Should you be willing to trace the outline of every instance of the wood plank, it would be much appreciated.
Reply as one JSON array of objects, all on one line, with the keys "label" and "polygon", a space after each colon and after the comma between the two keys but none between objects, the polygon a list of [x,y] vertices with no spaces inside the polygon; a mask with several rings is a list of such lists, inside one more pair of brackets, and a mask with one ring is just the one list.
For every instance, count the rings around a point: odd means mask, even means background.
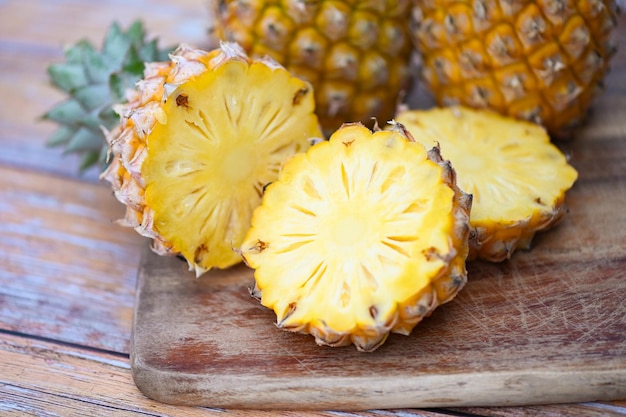
[{"label": "wood plank", "polygon": [[114,198],[110,189],[101,185],[56,177],[14,168],[0,166],[0,273],[0,328],[102,349],[127,353],[138,262],[143,239],[132,230],[113,224],[113,220],[123,217],[123,208]]},{"label": "wood plank", "polygon": [[208,4],[202,0],[142,0],[120,1],[76,0],[57,0],[53,3],[45,0],[4,0],[2,4],[3,10],[3,24],[0,28],[0,39],[21,43],[51,46],[55,48],[76,41],[80,36],[99,44],[106,29],[114,20],[125,26],[137,19],[142,19],[148,31],[156,35],[166,43],[177,43],[183,40],[200,44],[206,41],[210,20]]},{"label": "wood plank", "polygon": [[[602,408],[602,404],[586,404],[543,407],[484,409],[468,409],[464,408],[452,410],[424,409],[374,410],[355,413],[342,411],[308,411],[211,409],[196,407],[174,406],[153,401],[142,395],[133,384],[128,358],[124,355],[85,349],[65,344],[32,339],[0,332],[0,413],[11,415],[63,416],[68,417],[91,415],[124,416],[139,415],[201,417],[218,415],[227,417],[441,417],[453,415],[466,416],[468,412],[488,416],[512,417],[517,416],[552,417],[557,414],[565,417],[577,415],[616,417],[622,415],[624,409],[609,404]],[[603,414],[594,414],[599,408]]]},{"label": "wood plank", "polygon": [[[24,415],[48,416],[59,415],[67,417],[92,415],[122,416],[145,415],[159,415],[195,417],[218,415],[228,417],[296,417],[349,417],[349,414],[338,412],[269,412],[197,408],[174,406],[158,403],[143,396],[133,384],[127,356],[83,349],[67,345],[29,339],[0,332],[0,414],[15,412]],[[409,415],[429,417],[436,417],[442,414],[427,411]],[[362,417],[376,416],[372,413],[362,413]]]},{"label": "wood plank", "polygon": [[[585,170],[569,201],[571,214],[557,230],[540,236],[533,251],[519,254],[510,262],[502,264],[473,263],[470,267],[470,283],[457,299],[418,327],[416,336],[407,341],[393,338],[380,356],[364,357],[349,351],[332,351],[312,346],[312,341],[301,336],[286,334],[272,328],[272,315],[246,296],[246,289],[251,283],[250,273],[244,269],[217,274],[203,281],[191,278],[180,261],[147,254],[142,277],[134,346],[137,383],[150,395],[164,401],[212,403],[251,401],[257,407],[264,406],[231,386],[228,393],[219,390],[229,376],[241,377],[237,382],[244,387],[246,378],[272,377],[274,384],[309,383],[323,385],[328,381],[311,369],[332,369],[328,379],[336,375],[362,377],[361,371],[375,377],[358,388],[376,387],[390,372],[403,382],[405,399],[409,394],[410,378],[427,371],[456,373],[471,366],[473,372],[496,371],[506,369],[529,370],[528,379],[541,378],[529,371],[542,372],[544,394],[560,386],[560,377],[578,378],[579,397],[547,398],[534,391],[528,401],[576,401],[625,396],[626,350],[626,308],[621,301],[626,295],[622,273],[626,266],[624,255],[626,216],[619,208],[626,204],[624,178],[615,180],[611,166],[624,157],[620,152],[602,152],[605,177],[597,170]],[[158,383],[159,378],[185,386],[184,395],[173,385],[168,385],[164,393]],[[594,386],[594,372],[614,372],[612,377]],[[302,391],[310,390],[314,401],[321,387],[301,386]],[[357,398],[355,406],[368,407],[367,399]],[[515,390],[529,388],[523,378],[515,386]],[[311,373],[307,381],[296,380],[295,375]],[[464,362],[465,352],[474,352],[469,364]],[[394,394],[380,388],[388,397],[375,399],[380,403]],[[279,375],[291,375],[295,380],[281,381]],[[340,395],[338,386],[325,395]],[[595,141],[589,141],[586,146],[597,148]],[[205,380],[215,377],[214,385]],[[524,401],[520,396],[509,401]],[[352,383],[350,390],[358,390]]]},{"label": "wood plank", "polygon": [[450,409],[450,411],[488,417],[532,417],[578,417],[582,416],[589,417],[597,417],[624,416],[626,413],[626,408],[609,403],[582,403],[578,404],[564,404],[537,406],[519,407],[501,407],[491,408],[479,407],[457,408]]}]

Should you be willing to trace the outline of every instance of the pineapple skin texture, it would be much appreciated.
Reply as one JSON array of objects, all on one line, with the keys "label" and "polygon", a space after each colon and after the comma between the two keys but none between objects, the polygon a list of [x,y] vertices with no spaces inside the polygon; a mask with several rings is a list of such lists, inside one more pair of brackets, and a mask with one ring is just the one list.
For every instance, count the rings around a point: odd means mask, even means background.
[{"label": "pineapple skin texture", "polygon": [[459,187],[474,197],[470,223],[469,251],[468,260],[481,259],[493,262],[499,262],[510,258],[517,249],[530,249],[535,233],[547,230],[558,224],[566,213],[565,199],[566,193],[574,184],[578,176],[577,172],[567,161],[565,155],[552,143],[544,128],[532,123],[507,117],[492,111],[460,107],[446,107],[427,110],[409,110],[398,112],[397,121],[405,126],[418,142],[427,147],[437,143],[441,148],[442,156],[450,160],[457,173]]},{"label": "pineapple skin texture", "polygon": [[[134,90],[128,90],[128,103],[114,107],[121,118],[120,124],[106,135],[112,161],[100,177],[110,183],[117,199],[126,206],[125,217],[117,223],[133,228],[140,234],[152,239],[151,249],[159,255],[181,255],[198,277],[213,267],[226,268],[241,262],[241,257],[232,249],[240,243],[248,229],[253,208],[260,203],[263,186],[275,178],[284,159],[294,153],[308,150],[311,139],[322,137],[309,84],[290,75],[282,66],[270,59],[251,60],[237,44],[222,43],[220,47],[208,52],[182,44],[170,56],[170,62],[147,63],[143,78]],[[240,183],[227,183],[220,162],[239,159],[240,154],[210,156],[211,151],[219,147],[192,150],[179,159],[171,154],[186,148],[193,149],[193,136],[208,143],[210,139],[217,143],[239,141],[232,146],[248,145],[246,163],[252,165],[267,155],[260,148],[271,144],[259,142],[267,139],[266,131],[276,129],[276,122],[282,122],[280,126],[282,138],[277,146],[280,151],[262,182],[252,184],[242,193]],[[187,119],[179,114],[192,113],[205,96],[216,95],[216,91],[227,92],[207,108],[200,108],[200,120]],[[264,125],[261,117],[242,116],[239,104],[258,99],[249,108],[274,115],[270,123]],[[189,96],[180,92],[201,88],[206,79],[213,90]],[[242,88],[223,83],[244,83],[252,79],[252,90],[229,93]],[[180,133],[166,128],[176,122],[179,118],[177,126],[188,124],[190,130]],[[242,198],[224,210],[218,204],[240,194]],[[239,164],[225,169],[236,176],[245,166]],[[218,217],[203,217],[203,211],[221,211]],[[201,200],[215,200],[216,204],[210,207],[202,207]],[[186,182],[185,177],[192,177],[200,171],[194,183]],[[228,73],[245,75],[235,79],[228,77]],[[195,210],[195,218],[186,211],[188,206]],[[182,145],[177,147],[168,146],[175,141]],[[295,91],[295,95],[286,95],[286,90]],[[285,110],[288,114],[281,117],[280,110]],[[252,74],[265,80],[262,84]],[[260,131],[266,135],[254,135]],[[184,200],[194,197],[189,203]]]},{"label": "pineapple skin texture", "polygon": [[405,90],[409,87],[411,76],[409,66],[412,48],[408,27],[410,0],[389,1],[371,0],[274,0],[270,1],[250,0],[214,0],[216,20],[215,32],[218,38],[239,43],[252,56],[270,56],[283,65],[293,74],[311,83],[315,89],[316,111],[323,129],[328,136],[344,123],[357,121],[371,127],[373,117],[384,122],[392,118]]},{"label": "pineapple skin texture", "polygon": [[255,286],[251,294],[276,313],[278,327],[284,330],[312,335],[319,345],[335,347],[354,345],[359,351],[370,352],[380,347],[391,333],[409,335],[414,327],[440,305],[453,299],[468,281],[465,261],[468,254],[469,216],[472,198],[456,186],[454,170],[447,161],[443,161],[436,147],[427,152],[421,144],[409,141],[410,136],[399,123],[390,131],[372,132],[359,123],[344,125],[326,141],[312,147],[307,153],[296,155],[286,162],[277,181],[268,186],[262,204],[253,213],[252,226],[241,247],[241,253],[247,265],[255,270]]},{"label": "pineapple skin texture", "polygon": [[612,0],[548,0],[544,1],[482,0],[469,1],[433,0],[414,0],[411,23],[411,35],[414,44],[421,55],[422,64],[421,77],[439,105],[462,105],[478,108],[488,108],[512,117],[531,121],[545,127],[552,136],[568,138],[584,120],[593,99],[602,89],[602,84],[615,48],[611,36],[616,25],[617,4]]}]

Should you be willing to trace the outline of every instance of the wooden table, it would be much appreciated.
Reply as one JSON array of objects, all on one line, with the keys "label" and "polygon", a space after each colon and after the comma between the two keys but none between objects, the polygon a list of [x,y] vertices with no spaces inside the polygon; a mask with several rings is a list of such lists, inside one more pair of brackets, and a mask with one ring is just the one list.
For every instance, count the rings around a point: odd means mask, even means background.
[{"label": "wooden table", "polygon": [[[3,103],[0,107],[0,415],[160,415],[201,416],[216,415],[241,416],[264,415],[303,416],[524,416],[584,415],[593,416],[614,416],[626,414],[626,401],[521,407],[409,410],[375,410],[364,412],[268,412],[179,407],[158,403],[143,396],[133,383],[129,362],[129,347],[138,264],[145,241],[133,231],[118,227],[111,222],[123,215],[123,208],[113,197],[108,186],[99,182],[96,169],[78,176],[78,160],[43,145],[56,126],[38,120],[39,116],[63,97],[49,86],[45,69],[49,63],[61,61],[63,46],[85,37],[98,44],[108,24],[116,19],[126,28],[135,18],[142,18],[150,32],[160,37],[162,46],[184,41],[200,46],[207,45],[208,8],[206,0],[101,0],[2,0],[0,4],[0,91]],[[595,117],[601,119],[604,109],[620,106],[626,109],[626,16],[621,15],[618,41],[621,47],[607,81],[607,92],[595,104]],[[607,132],[626,139],[626,126],[622,121],[621,130]],[[622,174],[615,184],[623,188],[626,183]],[[602,122],[591,128],[603,129]]]}]

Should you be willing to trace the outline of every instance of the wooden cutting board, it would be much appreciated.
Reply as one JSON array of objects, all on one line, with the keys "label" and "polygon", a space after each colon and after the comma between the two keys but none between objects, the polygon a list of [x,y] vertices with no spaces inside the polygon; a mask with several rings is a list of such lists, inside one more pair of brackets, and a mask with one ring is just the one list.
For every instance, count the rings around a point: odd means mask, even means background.
[{"label": "wooden cutting board", "polygon": [[498,264],[475,262],[469,264],[469,282],[455,300],[437,309],[432,316],[420,323],[410,336],[392,335],[379,350],[368,354],[357,352],[354,347],[338,348],[318,347],[311,336],[283,332],[274,325],[275,315],[249,296],[248,289],[253,283],[252,272],[242,265],[225,271],[214,271],[197,280],[180,259],[156,256],[146,249],[140,270],[131,350],[132,370],[136,386],[149,397],[166,403],[234,408],[351,409],[456,406],[518,405],[620,399],[626,398],[626,141],[623,117],[619,109],[626,108],[624,97],[611,95],[597,109],[592,123],[565,147],[581,177],[567,196],[569,214],[557,228],[537,236],[533,250],[515,254],[512,260]]}]

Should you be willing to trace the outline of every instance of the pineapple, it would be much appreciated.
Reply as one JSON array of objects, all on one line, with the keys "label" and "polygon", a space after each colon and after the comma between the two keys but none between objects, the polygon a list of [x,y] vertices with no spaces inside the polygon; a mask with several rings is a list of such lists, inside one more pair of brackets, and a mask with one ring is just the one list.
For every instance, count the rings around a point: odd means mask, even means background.
[{"label": "pineapple", "polygon": [[112,106],[126,101],[126,90],[134,87],[135,83],[142,78],[145,62],[166,60],[171,49],[159,50],[156,40],[147,41],[144,29],[141,21],[136,21],[124,32],[117,23],[112,24],[106,33],[101,51],[97,50],[88,40],[82,40],[66,49],[65,54],[66,62],[50,65],[48,71],[52,85],[70,97],[50,110],[42,117],[60,125],[48,142],[48,146],[63,146],[68,154],[74,153],[81,156],[80,170],[83,171],[95,165],[102,169],[105,165],[108,146],[105,139],[105,130],[114,128],[120,121],[119,116],[114,112]]},{"label": "pineapple", "polygon": [[458,175],[458,185],[464,191],[473,195],[473,204],[470,220],[471,227],[469,260],[478,258],[496,262],[509,258],[516,249],[528,249],[536,232],[550,228],[560,220],[565,212],[564,206],[565,192],[573,186],[578,174],[558,148],[551,143],[549,137],[543,128],[530,122],[516,120],[490,111],[459,107],[448,107],[421,111],[417,110],[400,111],[396,120],[405,126],[417,140],[426,146],[439,145],[443,157],[450,160]]},{"label": "pineapple", "polygon": [[260,202],[264,186],[275,179],[284,160],[293,154],[305,151],[310,145],[310,139],[322,136],[314,109],[313,91],[311,85],[293,76],[271,59],[252,60],[235,44],[223,43],[218,49],[208,52],[181,45],[171,56],[171,62],[147,64],[144,78],[129,99],[128,104],[116,108],[122,118],[121,124],[107,136],[113,156],[110,166],[101,176],[111,184],[117,198],[126,205],[126,215],[122,223],[153,239],[153,249],[160,254],[181,254],[198,276],[213,267],[226,268],[241,261],[240,256],[231,249],[240,245],[249,226],[252,211]]},{"label": "pineapple", "polygon": [[414,0],[411,36],[422,57],[422,78],[439,105],[459,105],[492,109],[509,116],[534,122],[544,126],[553,137],[569,137],[583,120],[595,95],[601,88],[611,58],[615,50],[611,37],[616,21],[617,6],[614,0],[549,0],[541,1],[487,0],[461,1],[439,0]]},{"label": "pineapple", "polygon": [[214,1],[216,20],[216,34],[219,38],[240,43],[248,53],[257,56],[269,55],[285,66],[291,72],[314,85],[318,116],[325,132],[329,135],[345,122],[360,122],[371,126],[373,117],[386,121],[393,117],[402,92],[408,88],[410,75],[409,64],[412,48],[408,28],[410,0],[403,0],[391,2],[366,0],[221,0]]},{"label": "pineapple", "polygon": [[268,186],[261,205],[254,211],[251,227],[240,249],[245,262],[255,270],[255,286],[251,293],[276,314],[278,327],[290,331],[312,334],[319,345],[344,346],[353,343],[360,351],[373,351],[385,342],[390,332],[408,335],[417,323],[439,305],[452,299],[466,282],[465,260],[468,252],[469,216],[471,197],[457,189],[454,172],[449,164],[441,160],[437,147],[428,152],[421,144],[409,140],[402,126],[396,124],[392,130],[372,132],[361,124],[346,124],[325,141],[314,146],[305,154],[296,155],[286,162],[277,180]]}]

